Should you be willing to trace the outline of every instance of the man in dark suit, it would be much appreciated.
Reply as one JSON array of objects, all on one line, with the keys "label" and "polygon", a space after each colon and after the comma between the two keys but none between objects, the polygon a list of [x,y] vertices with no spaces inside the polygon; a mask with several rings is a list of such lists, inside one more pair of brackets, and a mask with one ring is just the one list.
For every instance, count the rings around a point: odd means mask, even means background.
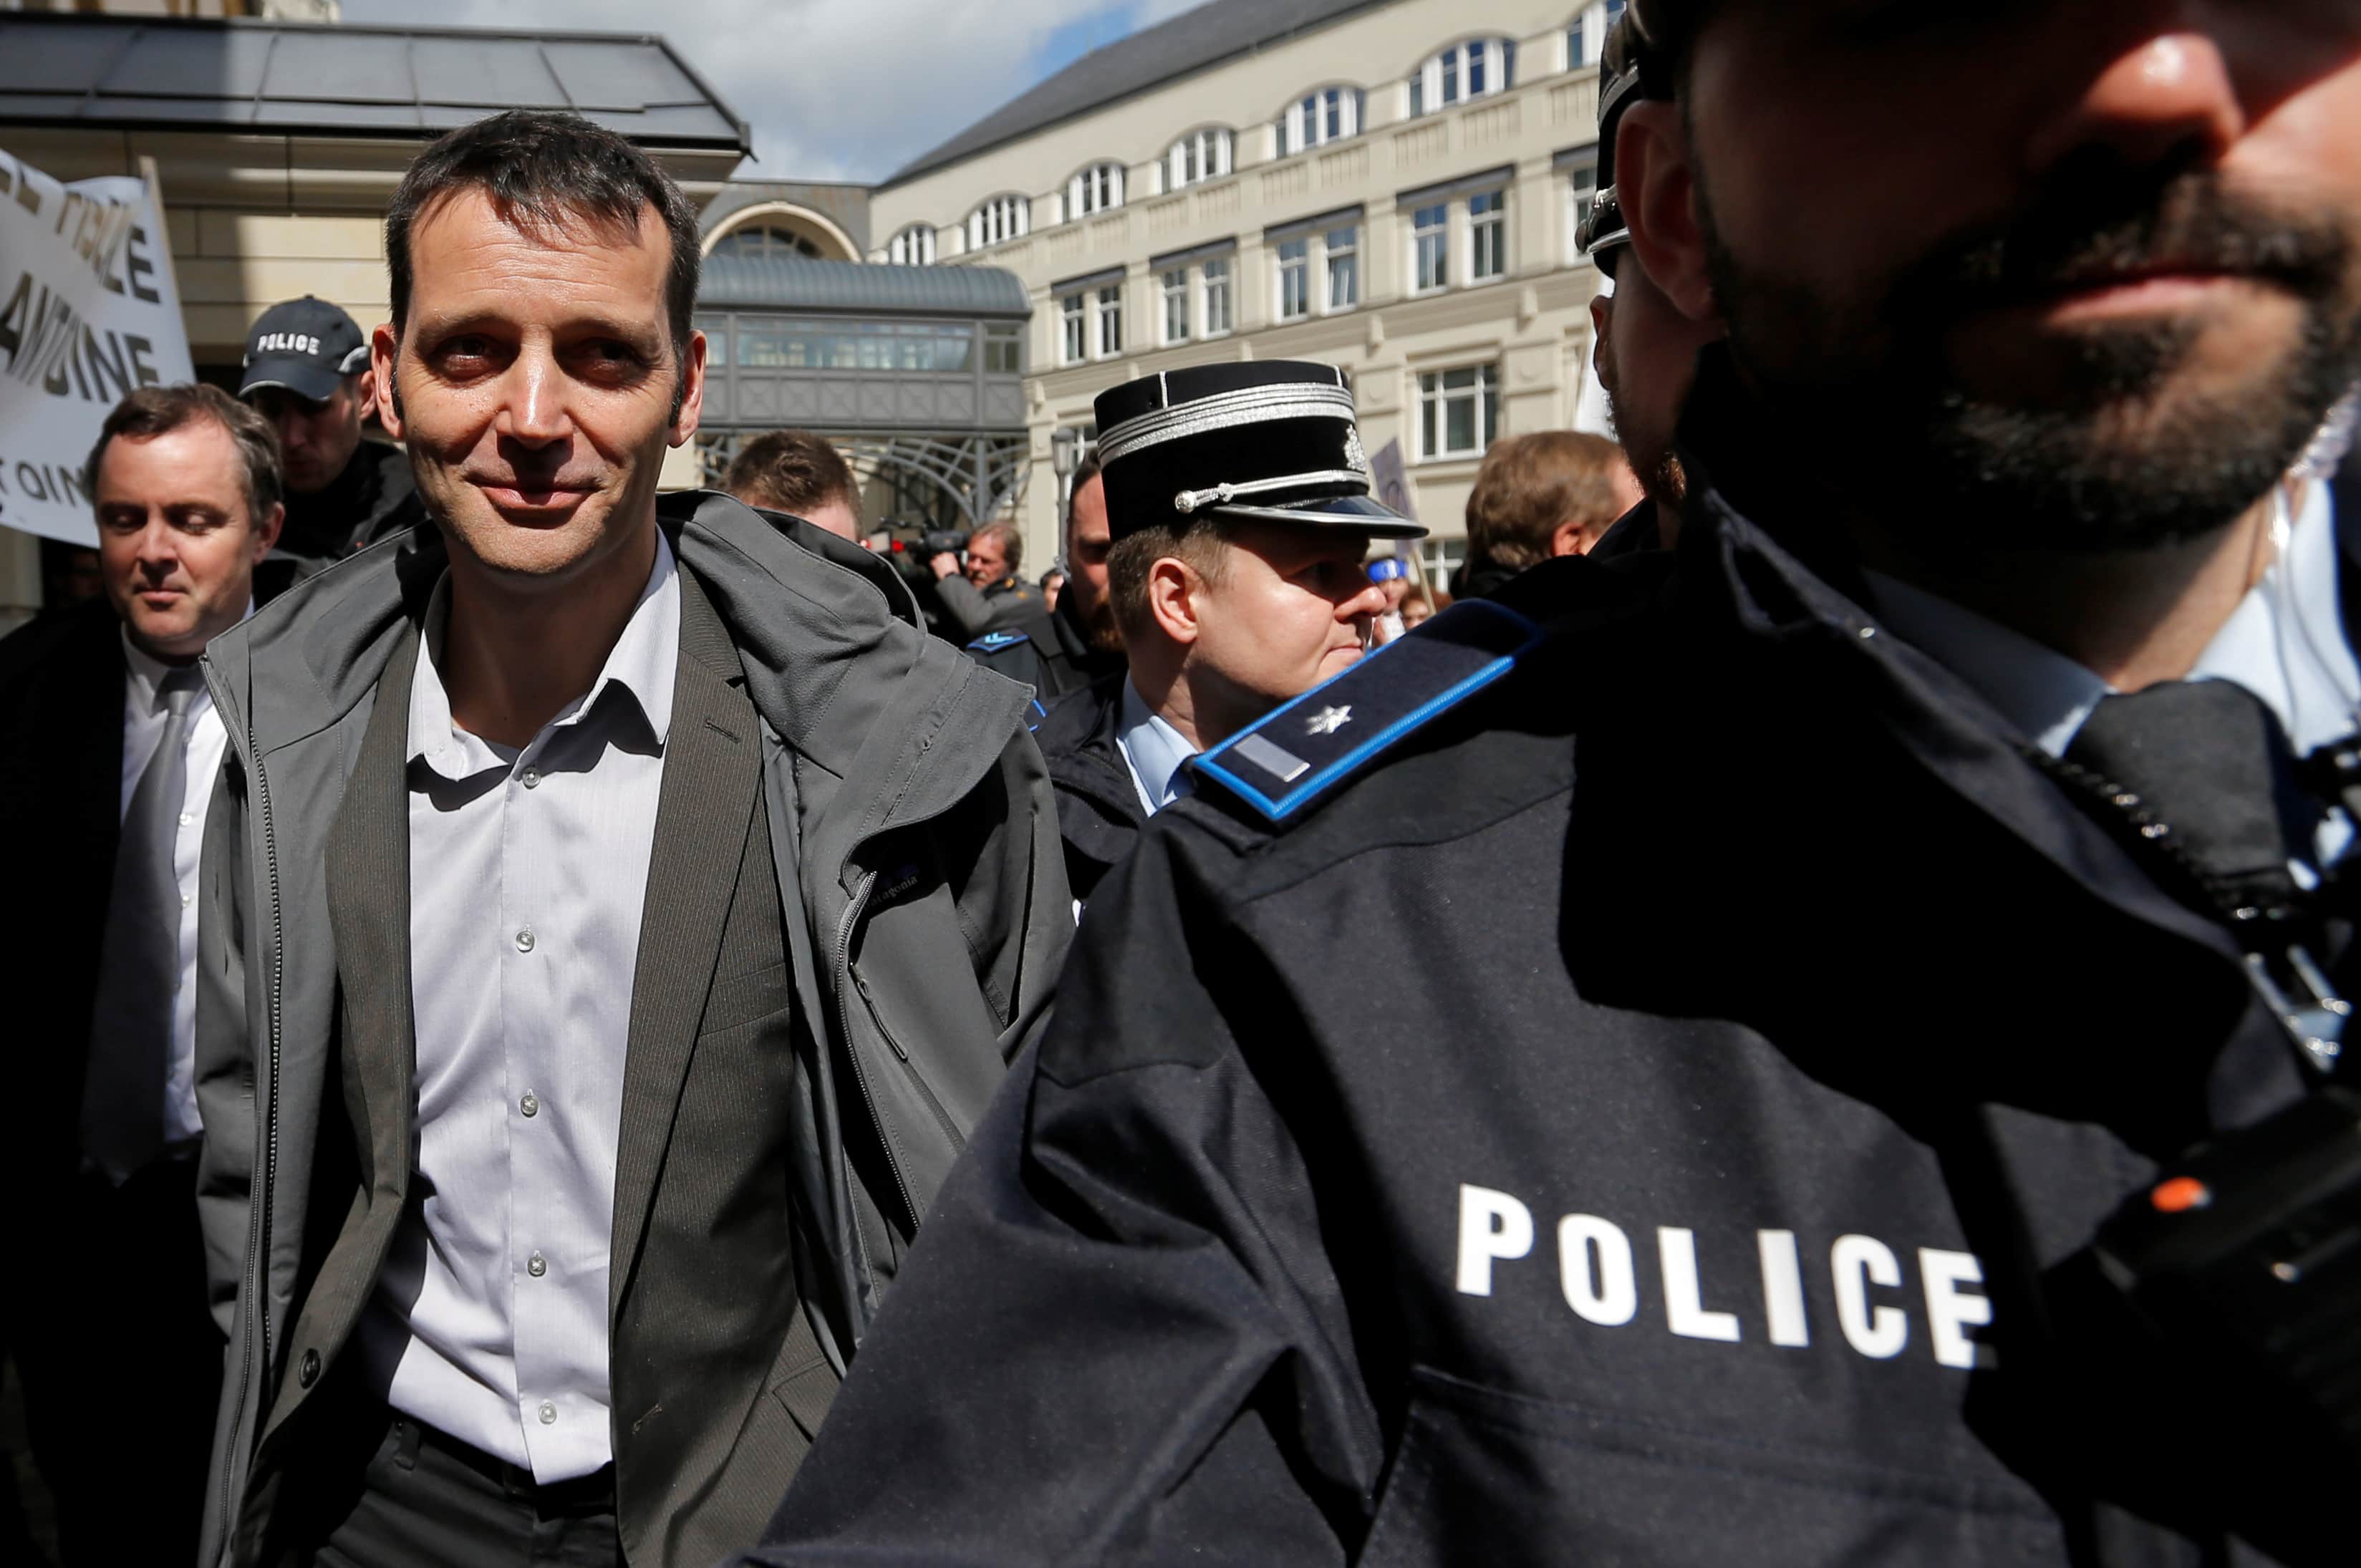
[{"label": "man in dark suit", "polygon": [[234,739],[205,859],[205,992],[198,1070],[209,1123],[203,1190],[232,1332],[204,1560],[357,1565],[703,1564],[752,1540],[800,1457],[933,1192],[1046,1000],[1071,927],[1046,776],[1020,720],[1026,696],[924,634],[884,565],[845,540],[714,494],[657,499],[661,458],[696,433],[706,347],[691,323],[699,258],[694,213],[668,177],[624,140],[570,115],[510,113],[452,133],[420,155],[387,215],[393,321],[373,338],[384,425],[407,445],[434,529],[365,552],[291,590],[206,661]]},{"label": "man in dark suit", "polygon": [[[68,1563],[186,1562],[194,1552],[222,1343],[208,1313],[193,1188],[199,1128],[192,1075],[198,862],[207,802],[226,737],[194,668],[205,645],[247,613],[254,569],[280,532],[276,443],[263,420],[212,388],[141,388],[109,414],[85,475],[98,524],[104,594],[0,641],[0,820],[10,824],[19,918],[0,953],[0,983],[19,1011],[0,1159],[5,1161],[16,1287],[0,1295],[0,1343],[17,1363],[36,1460],[57,1501],[60,1541]],[[137,1475],[139,1505],[125,1507],[124,1478]]]}]

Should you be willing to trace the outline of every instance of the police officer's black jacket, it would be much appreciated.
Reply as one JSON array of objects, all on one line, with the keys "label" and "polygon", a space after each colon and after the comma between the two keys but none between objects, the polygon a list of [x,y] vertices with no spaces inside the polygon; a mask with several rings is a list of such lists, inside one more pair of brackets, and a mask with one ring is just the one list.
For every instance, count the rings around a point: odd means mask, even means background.
[{"label": "police officer's black jacket", "polygon": [[1088,902],[1107,872],[1127,857],[1148,817],[1127,763],[1116,742],[1126,674],[1119,671],[1051,704],[1034,729],[1034,738],[1042,753],[1055,794],[1069,883],[1075,898]]},{"label": "police officer's black jacket", "polygon": [[417,491],[408,456],[402,450],[364,439],[338,477],[313,496],[285,496],[286,517],[279,543],[256,572],[255,592],[258,603],[269,603],[288,587],[371,544],[426,521],[423,500]]},{"label": "police officer's black jacket", "polygon": [[1251,784],[1312,763],[1263,809],[1210,773],[1098,890],[1037,1058],[979,1129],[754,1563],[2189,1563],[2303,1559],[2307,1520],[2240,1518],[2257,1550],[2223,1548],[2238,1491],[2213,1465],[2258,1432],[2194,1433],[2174,1370],[2084,1331],[2062,1280],[2103,1219],[2178,1151],[2301,1093],[2293,1054],[2220,927],[2168,893],[2137,843],[2081,806],[1973,691],[1866,615],[1841,564],[1773,488],[1716,485],[1730,440],[1717,377],[1683,443],[1694,493],[1678,552],[1538,567],[1510,596],[1531,633],[1487,605],[1455,611],[1265,720],[1262,773],[1230,743],[1201,762]]},{"label": "police officer's black jacket", "polygon": [[1055,698],[1079,690],[1108,675],[1120,676],[1128,665],[1122,651],[1104,652],[1093,648],[1074,609],[1071,594],[1061,595],[1058,608],[972,640],[965,648],[970,656],[984,667],[1031,687],[1044,710]]}]

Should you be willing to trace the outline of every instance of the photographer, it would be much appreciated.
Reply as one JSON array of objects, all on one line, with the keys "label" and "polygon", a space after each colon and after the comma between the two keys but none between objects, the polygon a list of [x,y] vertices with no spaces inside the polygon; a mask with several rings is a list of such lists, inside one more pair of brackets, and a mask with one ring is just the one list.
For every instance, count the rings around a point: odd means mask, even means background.
[{"label": "photographer", "polygon": [[965,642],[987,632],[1005,629],[1047,613],[1047,602],[1040,589],[1017,576],[1022,550],[1021,535],[1013,524],[994,521],[979,529],[967,540],[965,566],[948,550],[931,554],[928,565],[936,580],[939,601],[955,641]]}]

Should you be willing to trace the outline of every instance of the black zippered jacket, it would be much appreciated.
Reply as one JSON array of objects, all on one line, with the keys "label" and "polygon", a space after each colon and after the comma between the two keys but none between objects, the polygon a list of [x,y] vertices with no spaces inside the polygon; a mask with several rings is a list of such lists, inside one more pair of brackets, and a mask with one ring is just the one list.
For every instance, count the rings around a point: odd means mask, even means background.
[{"label": "black zippered jacket", "polygon": [[2351,1559],[2350,1488],[2313,1493],[2335,1530],[2245,1488],[2237,1451],[2268,1434],[2213,1426],[2171,1359],[2083,1332],[2067,1283],[2099,1223],[2196,1139],[2255,1121],[2303,1091],[2293,1052],[2221,927],[2168,893],[2136,843],[2076,801],[1972,689],[1877,624],[1811,518],[1756,477],[1778,471],[1746,445],[1719,370],[1703,383],[1682,444],[1694,490],[1678,551],[1543,565],[1493,605],[1457,609],[1268,718],[1201,760],[1198,794],[1159,814],[1093,901],[1046,1037],[979,1132],[767,1537],[759,1564],[986,1563],[2189,1564]]},{"label": "black zippered jacket", "polygon": [[1106,874],[1128,856],[1148,817],[1116,739],[1126,673],[1119,671],[1051,704],[1034,729],[1054,791],[1069,883],[1074,897],[1087,902]]}]

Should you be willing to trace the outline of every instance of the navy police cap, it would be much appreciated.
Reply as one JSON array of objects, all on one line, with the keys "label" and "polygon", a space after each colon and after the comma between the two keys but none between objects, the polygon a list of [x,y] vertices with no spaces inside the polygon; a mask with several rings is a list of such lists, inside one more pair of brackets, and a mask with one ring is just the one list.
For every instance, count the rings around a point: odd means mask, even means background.
[{"label": "navy police cap", "polygon": [[1110,389],[1094,400],[1110,532],[1114,538],[1210,515],[1349,529],[1375,537],[1422,537],[1426,530],[1371,498],[1369,466],[1357,433],[1352,396],[1341,371],[1324,365],[1283,360],[1197,366],[1152,375]]}]

